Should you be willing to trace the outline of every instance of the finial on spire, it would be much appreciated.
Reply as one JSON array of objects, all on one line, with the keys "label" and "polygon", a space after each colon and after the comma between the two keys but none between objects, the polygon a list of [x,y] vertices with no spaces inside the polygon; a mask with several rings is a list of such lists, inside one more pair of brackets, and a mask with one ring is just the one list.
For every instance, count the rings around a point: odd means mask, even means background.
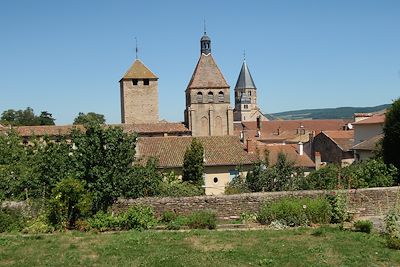
[{"label": "finial on spire", "polygon": [[136,46],[135,50],[136,54],[136,59],[138,59],[138,48],[137,37],[135,37]]},{"label": "finial on spire", "polygon": [[206,35],[206,22],[205,17],[203,21],[204,23],[204,35]]},{"label": "finial on spire", "polygon": [[244,48],[243,53],[243,61],[246,61],[246,53]]}]

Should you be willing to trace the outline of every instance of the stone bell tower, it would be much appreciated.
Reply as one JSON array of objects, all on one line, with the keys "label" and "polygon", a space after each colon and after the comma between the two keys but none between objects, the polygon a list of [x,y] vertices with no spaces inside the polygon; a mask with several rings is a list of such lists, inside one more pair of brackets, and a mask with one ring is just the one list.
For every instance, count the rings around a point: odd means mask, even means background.
[{"label": "stone bell tower", "polygon": [[204,33],[200,41],[200,46],[201,50],[200,57],[185,92],[186,96],[185,125],[191,130],[193,136],[210,136],[233,135],[233,111],[230,105],[230,88],[213,58],[211,52],[211,39]]},{"label": "stone bell tower", "polygon": [[133,64],[120,81],[121,111],[121,122],[126,124],[149,123],[159,123],[158,104],[158,77],[143,64],[141,60],[136,59]]}]

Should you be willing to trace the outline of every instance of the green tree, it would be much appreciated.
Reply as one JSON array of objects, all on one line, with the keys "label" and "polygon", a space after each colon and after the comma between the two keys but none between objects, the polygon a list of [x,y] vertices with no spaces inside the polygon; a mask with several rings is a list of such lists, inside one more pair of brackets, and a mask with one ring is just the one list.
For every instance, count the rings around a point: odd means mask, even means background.
[{"label": "green tree", "polygon": [[185,181],[191,182],[195,184],[203,184],[204,162],[204,150],[203,146],[199,140],[195,138],[193,138],[191,143],[185,152],[183,166],[183,173],[182,180]]},{"label": "green tree", "polygon": [[52,114],[46,111],[42,111],[40,115],[37,120],[39,125],[55,125],[54,121],[56,120],[52,117]]},{"label": "green tree", "polygon": [[75,177],[85,181],[87,190],[93,194],[93,212],[101,210],[105,211],[117,198],[123,194],[124,182],[129,174],[134,158],[136,139],[135,135],[124,133],[121,127],[103,127],[99,125],[87,125],[85,133],[75,129],[72,134],[73,150],[69,160],[75,165],[76,175]]},{"label": "green tree", "polygon": [[76,125],[86,125],[91,123],[96,124],[103,124],[105,123],[105,119],[104,115],[93,112],[89,112],[86,114],[82,112],[79,112],[78,116],[75,118],[73,124]]},{"label": "green tree", "polygon": [[[400,171],[400,159],[399,155],[400,147],[400,98],[395,100],[391,106],[386,113],[386,117],[383,130],[384,134],[382,143],[383,155],[384,162],[387,164],[393,164]],[[400,183],[400,174],[397,178],[397,183]]]}]

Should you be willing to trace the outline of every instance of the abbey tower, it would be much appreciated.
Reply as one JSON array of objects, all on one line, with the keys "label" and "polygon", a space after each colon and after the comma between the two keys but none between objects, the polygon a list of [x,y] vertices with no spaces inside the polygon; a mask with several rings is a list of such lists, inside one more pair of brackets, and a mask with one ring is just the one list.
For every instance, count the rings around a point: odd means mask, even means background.
[{"label": "abbey tower", "polygon": [[121,112],[121,122],[126,124],[149,123],[159,123],[158,104],[158,77],[152,72],[138,59],[136,59],[133,64],[120,81]]},{"label": "abbey tower", "polygon": [[192,136],[206,136],[233,135],[233,111],[230,105],[230,88],[212,56],[211,51],[211,39],[204,33],[200,41],[201,49],[201,54],[190,81],[185,91],[186,95],[185,124],[188,129],[192,131]]}]

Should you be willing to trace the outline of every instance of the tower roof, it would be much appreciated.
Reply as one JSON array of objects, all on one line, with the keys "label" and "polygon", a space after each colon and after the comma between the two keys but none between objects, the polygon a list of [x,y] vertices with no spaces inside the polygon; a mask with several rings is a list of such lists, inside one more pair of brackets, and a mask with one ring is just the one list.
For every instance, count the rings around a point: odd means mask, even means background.
[{"label": "tower roof", "polygon": [[253,80],[247,65],[245,60],[243,62],[239,76],[236,84],[235,89],[256,89],[256,87]]},{"label": "tower roof", "polygon": [[136,59],[130,68],[123,77],[122,79],[158,79],[158,77],[138,59]]},{"label": "tower roof", "polygon": [[213,58],[211,54],[205,55],[206,54],[201,54],[200,58],[197,64],[187,88],[189,89],[200,88],[230,88],[226,81],[216,63]]}]

